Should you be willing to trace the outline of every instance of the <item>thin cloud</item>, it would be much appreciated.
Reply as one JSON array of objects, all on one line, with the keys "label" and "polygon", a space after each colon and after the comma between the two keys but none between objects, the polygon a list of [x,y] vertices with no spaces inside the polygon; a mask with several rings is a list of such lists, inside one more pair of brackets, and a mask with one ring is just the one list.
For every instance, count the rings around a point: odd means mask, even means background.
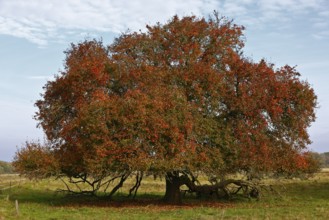
[{"label": "thin cloud", "polygon": [[269,25],[274,29],[280,30],[290,28],[297,23],[295,22],[303,21],[307,23],[310,18],[317,18],[322,21],[327,21],[329,6],[327,0],[234,0],[236,1],[228,0],[220,0],[219,11],[225,15],[238,21],[239,24],[243,24],[244,26],[259,29],[267,29]]},{"label": "thin cloud", "polygon": [[304,12],[310,10],[317,10],[321,8],[321,6],[326,2],[323,0],[270,0],[272,1],[264,0],[260,0],[258,4],[264,12],[269,11],[288,11],[292,13],[299,13]]},{"label": "thin cloud", "polygon": [[52,80],[55,78],[52,76],[41,75],[38,75],[34,76],[28,76],[27,79],[34,80],[46,80],[47,81]]},{"label": "thin cloud", "polygon": [[[226,0],[188,0],[184,1],[170,0],[136,0],[128,2],[120,0],[68,0],[64,1],[50,0],[46,1],[42,0],[35,0],[31,1],[21,0],[12,0],[10,1],[0,1],[0,34],[4,34],[26,39],[40,46],[46,46],[51,41],[60,41],[71,33],[76,33],[76,37],[82,32],[94,33],[97,32],[105,32],[118,33],[123,32],[128,29],[135,30],[143,29],[146,24],[153,24],[157,22],[164,22],[169,18],[175,14],[184,15],[206,15],[216,10],[231,18],[236,18],[244,24],[261,26],[272,20],[276,20],[281,19],[283,24],[288,17],[295,13],[305,13],[311,11],[320,10],[326,2],[325,0],[263,0],[259,1],[253,0],[240,0],[236,1]],[[327,12],[320,11],[324,14]]]},{"label": "thin cloud", "polygon": [[322,21],[320,21],[315,23],[312,25],[316,28],[323,29],[323,28],[327,28],[329,26],[328,22]]},{"label": "thin cloud", "polygon": [[329,31],[321,31],[315,34],[313,34],[313,37],[316,39],[321,40],[329,38]]},{"label": "thin cloud", "polygon": [[47,44],[49,40],[55,40],[59,34],[63,36],[71,32],[108,32],[119,33],[128,29],[137,30],[143,28],[148,23],[163,22],[175,14],[189,15],[193,13],[197,15],[201,15],[205,12],[211,11],[218,8],[217,1],[213,0],[196,0],[182,1],[170,0],[164,1],[160,0],[156,1],[152,0],[140,0],[133,1],[128,4],[124,1],[116,0],[112,1],[90,0],[81,1],[73,0],[62,1],[50,0],[46,1],[40,0],[29,1],[21,0],[14,0],[10,1],[0,1],[0,34],[4,34],[26,39],[32,42],[42,46]]}]

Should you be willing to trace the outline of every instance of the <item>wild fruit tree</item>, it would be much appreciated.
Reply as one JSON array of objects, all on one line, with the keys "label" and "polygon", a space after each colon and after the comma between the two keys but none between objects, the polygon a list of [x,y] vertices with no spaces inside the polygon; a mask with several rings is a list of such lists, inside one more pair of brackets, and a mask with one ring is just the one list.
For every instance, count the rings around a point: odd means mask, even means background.
[{"label": "wild fruit tree", "polygon": [[[225,175],[239,172],[254,173],[285,173],[308,172],[314,163],[305,149],[310,142],[307,129],[315,119],[316,97],[313,90],[307,82],[300,79],[300,75],[294,67],[286,66],[278,68],[264,60],[255,62],[243,55],[243,27],[215,14],[208,19],[189,16],[180,18],[176,15],[166,23],[147,27],[147,32],[136,32],[123,34],[107,47],[100,41],[94,40],[73,44],[66,52],[65,69],[55,80],[47,82],[41,99],[36,102],[38,110],[35,116],[46,135],[48,142],[46,148],[37,143],[27,143],[27,147],[18,151],[13,164],[18,171],[31,177],[64,176],[78,179],[91,185],[94,192],[117,177],[120,181],[110,192],[111,196],[124,182],[130,175],[136,175],[136,183],[129,193],[136,192],[145,173],[165,175],[166,185],[165,201],[172,203],[181,203],[180,186],[185,185],[192,191],[199,193],[225,191],[226,184],[235,183],[241,187],[248,186],[247,182],[224,179]],[[201,173],[220,181],[209,188],[196,185],[196,173]]]}]

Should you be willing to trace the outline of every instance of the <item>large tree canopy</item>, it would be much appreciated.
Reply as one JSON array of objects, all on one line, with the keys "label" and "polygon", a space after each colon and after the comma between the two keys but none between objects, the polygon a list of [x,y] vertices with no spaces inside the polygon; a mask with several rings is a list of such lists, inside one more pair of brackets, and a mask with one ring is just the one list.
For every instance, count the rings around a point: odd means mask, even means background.
[{"label": "large tree canopy", "polygon": [[[135,172],[149,172],[165,174],[167,182],[167,190],[165,198],[169,201],[178,201],[177,192],[188,176],[193,179],[193,172],[201,172],[206,175],[217,176],[238,172],[292,173],[307,170],[310,164],[310,158],[305,151],[310,142],[307,129],[315,119],[316,96],[309,84],[299,78],[300,74],[293,67],[287,66],[276,69],[274,65],[263,60],[254,62],[243,55],[243,27],[215,15],[209,19],[199,18],[192,16],[179,18],[175,16],[165,24],[147,25],[147,31],[123,34],[106,48],[101,41],[93,40],[74,44],[66,51],[65,70],[45,85],[43,97],[35,103],[39,110],[35,117],[45,132],[49,142],[43,153],[54,164],[42,174],[59,175],[85,179],[92,178],[98,185],[105,177],[114,176],[121,177],[121,185],[128,176]],[[26,164],[30,152],[42,149],[39,145],[27,144],[29,148],[18,151],[13,165],[22,173],[32,175],[33,171]]]}]

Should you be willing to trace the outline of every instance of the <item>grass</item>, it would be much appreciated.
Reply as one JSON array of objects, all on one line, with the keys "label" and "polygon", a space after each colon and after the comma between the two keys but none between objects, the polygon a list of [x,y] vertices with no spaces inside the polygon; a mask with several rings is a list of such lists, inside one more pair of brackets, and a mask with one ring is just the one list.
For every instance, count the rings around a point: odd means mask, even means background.
[{"label": "grass", "polygon": [[[265,191],[260,201],[243,199],[235,199],[231,201],[219,201],[202,199],[201,201],[193,198],[186,198],[183,206],[171,206],[163,204],[159,202],[164,192],[164,181],[149,179],[143,181],[136,200],[128,199],[125,198],[125,189],[119,191],[112,202],[105,198],[85,197],[70,197],[60,193],[56,193],[56,189],[63,187],[61,182],[50,179],[39,181],[31,181],[21,178],[16,175],[0,175],[0,194],[0,220],[9,219],[116,219],[122,220],[127,219],[240,219],[329,219],[329,173],[327,169],[326,172],[318,173],[314,178],[307,180],[285,180],[271,183],[278,193],[271,193]],[[17,215],[15,205],[17,199],[19,206],[19,215]]]}]

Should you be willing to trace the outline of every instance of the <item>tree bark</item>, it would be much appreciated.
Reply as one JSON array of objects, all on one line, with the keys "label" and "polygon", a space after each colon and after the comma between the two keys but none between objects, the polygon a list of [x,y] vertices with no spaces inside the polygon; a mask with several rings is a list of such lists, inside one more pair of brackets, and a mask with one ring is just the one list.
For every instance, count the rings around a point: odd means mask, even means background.
[{"label": "tree bark", "polygon": [[180,178],[178,173],[172,172],[174,173],[167,173],[166,176],[166,190],[165,195],[163,199],[164,202],[171,204],[175,204],[177,205],[182,204],[182,197],[180,191],[180,187],[182,184],[182,182]]}]

